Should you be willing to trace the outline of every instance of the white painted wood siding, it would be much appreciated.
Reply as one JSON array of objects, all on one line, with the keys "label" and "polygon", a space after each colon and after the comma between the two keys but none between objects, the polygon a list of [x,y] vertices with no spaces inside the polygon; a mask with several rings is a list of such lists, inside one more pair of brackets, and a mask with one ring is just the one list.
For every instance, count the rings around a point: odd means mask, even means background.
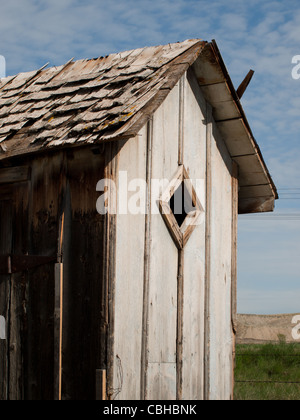
[{"label": "white painted wood siding", "polygon": [[[156,180],[166,179],[166,186],[178,170],[180,134],[180,88],[178,83],[153,116],[151,143],[148,169],[152,175],[151,190],[152,213],[147,220],[144,215],[117,215],[116,259],[114,369],[114,389],[118,399],[175,400],[178,389],[177,365],[178,279],[178,251],[160,213],[156,207],[160,194],[154,187]],[[233,346],[231,323],[232,196],[231,158],[213,122],[211,147],[210,264],[210,295],[208,312],[210,327],[208,334],[209,352],[209,393],[211,399],[230,399],[232,390],[232,352]],[[200,400],[204,398],[205,377],[205,331],[206,243],[206,221],[204,217],[193,232],[184,249],[183,292],[183,303],[182,396],[183,400]],[[198,194],[202,207],[206,210],[206,193],[205,189],[207,173],[206,151],[207,133],[206,116],[207,106],[201,91],[192,73],[188,72],[181,80],[184,84],[183,141],[183,163],[193,183],[197,180],[200,187]],[[139,135],[126,143],[120,154],[118,171],[127,171],[129,180],[139,178],[146,180],[147,166],[147,144],[149,134],[146,125]],[[145,231],[147,231],[147,245],[150,251],[145,269]]]}]

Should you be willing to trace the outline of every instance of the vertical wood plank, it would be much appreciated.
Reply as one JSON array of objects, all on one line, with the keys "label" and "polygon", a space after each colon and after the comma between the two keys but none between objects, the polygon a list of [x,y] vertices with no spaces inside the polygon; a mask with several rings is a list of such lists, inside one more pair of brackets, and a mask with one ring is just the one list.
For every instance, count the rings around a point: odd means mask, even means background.
[{"label": "vertical wood plank", "polygon": [[[144,286],[145,276],[145,255],[144,251],[145,243],[145,197],[142,198],[139,192],[144,193],[141,186],[133,185],[138,180],[145,180],[147,168],[147,127],[145,126],[136,137],[126,142],[120,152],[118,169],[119,175],[118,190],[119,208],[117,220],[116,256],[117,263],[116,270],[115,301],[114,374],[114,388],[115,399],[127,400],[128,399],[137,400],[141,399],[141,381],[143,333]],[[134,203],[137,207],[129,206]],[[130,186],[134,187],[132,192]]]},{"label": "vertical wood plank", "polygon": [[[7,321],[8,325],[7,348],[8,386],[7,398],[10,400],[23,400],[24,391],[24,372],[22,364],[24,353],[24,311],[24,298],[26,287],[25,273],[17,273],[9,276],[9,294]],[[11,215],[12,225],[8,224],[9,231],[7,231],[4,240],[9,242],[11,248],[9,253],[20,255],[26,252],[28,248],[27,240],[28,224],[28,192],[27,183],[6,186],[10,189],[12,199],[11,204]],[[17,169],[12,172],[18,172],[18,167]]]},{"label": "vertical wood plank", "polygon": [[232,336],[231,313],[231,299],[232,238],[232,161],[224,142],[214,122],[213,125],[212,158],[212,181],[211,198],[212,202],[211,211],[211,255],[210,278],[210,385],[209,391],[211,400],[227,400],[231,398],[232,386],[231,378],[232,372]]},{"label": "vertical wood plank", "polygon": [[[54,363],[55,348],[54,343],[55,283],[55,265],[51,263],[36,268],[29,271],[27,277],[26,306],[26,334],[27,338],[26,349],[27,354],[24,361],[25,377],[25,400],[54,400],[54,376],[55,372]],[[60,152],[54,155],[39,157],[30,162],[32,166],[32,173],[29,191],[29,243],[28,250],[30,255],[43,255],[56,256],[58,249],[60,205],[59,201],[60,187],[60,181],[63,165],[63,154]]]},{"label": "vertical wood plank", "polygon": [[[19,330],[18,334],[19,338],[19,346],[20,348],[17,360],[19,374],[17,388],[19,396],[16,398],[24,400],[26,399],[27,382],[27,372],[26,367],[28,351],[28,331],[27,327],[28,323],[27,308],[29,274],[29,273],[29,272],[15,273],[13,278],[16,283],[18,292],[18,326]],[[28,178],[27,182],[18,183],[14,185],[16,206],[15,211],[16,211],[13,232],[14,249],[13,253],[20,255],[29,253],[29,238],[30,234],[29,219],[29,200],[31,180],[30,182],[31,167],[28,166],[26,171],[28,174]]]},{"label": "vertical wood plank", "polygon": [[[160,400],[169,399],[176,399],[177,389],[176,367],[177,357],[177,299],[178,251],[159,211],[151,216],[151,249],[149,295],[149,323],[147,383],[147,390],[146,395],[147,399],[159,398]],[[161,180],[165,179],[170,182],[178,167],[179,117],[179,85],[176,85],[154,115],[153,120],[152,174],[151,193],[151,201],[153,205],[153,213],[157,210],[156,205],[160,197],[160,192],[155,190],[153,180]]]},{"label": "vertical wood plank", "polygon": [[178,251],[178,267],[177,290],[177,343],[177,347],[176,351],[177,357],[176,363],[177,369],[177,379],[176,400],[182,400],[183,392],[183,347],[184,333],[183,329],[184,313],[184,249]]},{"label": "vertical wood plank", "polygon": [[238,231],[238,191],[239,187],[238,176],[238,165],[233,161],[232,180],[232,266],[231,270],[232,270],[231,276],[232,280],[232,301],[231,305],[232,309],[232,327],[235,335],[237,331],[237,253]]},{"label": "vertical wood plank", "polygon": [[179,137],[178,146],[179,150],[178,157],[178,165],[184,165],[184,128],[185,124],[184,120],[185,114],[184,116],[185,106],[185,76],[184,76],[180,79],[179,84],[179,128],[178,139]]},{"label": "vertical wood plank", "polygon": [[[107,213],[105,220],[105,226],[107,242],[105,246],[105,281],[107,285],[107,317],[108,321],[107,334],[107,394],[109,400],[114,396],[114,362],[115,360],[114,355],[115,327],[115,303],[116,281],[116,231],[117,215]],[[105,152],[105,170],[104,175],[106,179],[110,179],[116,184],[117,180],[119,153],[119,147],[114,143],[107,145]],[[116,198],[113,191],[110,191],[109,201],[113,202]]]},{"label": "vertical wood plank", "polygon": [[151,195],[152,162],[153,129],[153,119],[151,118],[147,124],[147,140],[146,173],[147,192],[146,199],[145,233],[144,258],[144,263],[143,308],[142,352],[141,361],[141,400],[146,400],[147,386],[147,373],[149,360],[148,359],[148,355],[149,325],[149,292],[150,270],[151,248],[151,210],[152,206]]},{"label": "vertical wood plank", "polygon": [[17,275],[11,275],[10,286],[10,297],[9,332],[9,351],[8,355],[9,361],[9,400],[17,401],[22,400],[23,380],[22,357],[22,308],[23,310],[22,304],[21,275],[15,274]]},{"label": "vertical wood plank", "polygon": [[210,350],[211,352],[210,343],[210,303],[211,259],[211,211],[212,189],[212,174],[211,170],[212,156],[211,157],[212,149],[212,107],[207,102],[206,121],[206,125],[207,129],[206,134],[206,220],[205,224],[206,228],[205,232],[205,305],[204,314],[205,322],[204,326],[205,330],[204,339],[204,399],[209,401],[210,397]]},{"label": "vertical wood plank", "polygon": [[233,348],[232,361],[232,390],[231,399],[234,399],[235,373],[236,351],[237,320],[237,254],[238,232],[238,191],[239,187],[238,176],[238,166],[236,162],[233,162],[232,173],[232,252],[231,283],[231,306],[232,314],[231,312],[232,322]]},{"label": "vertical wood plank", "polygon": [[55,299],[54,322],[54,340],[55,344],[54,363],[54,370],[55,368],[54,379],[55,383],[54,384],[55,395],[54,396],[55,400],[62,400],[62,350],[63,328],[63,264],[58,262],[55,266]]},{"label": "vertical wood plank", "polygon": [[103,321],[101,317],[102,308],[103,270],[103,232],[104,216],[97,213],[96,204],[99,194],[96,190],[97,182],[104,178],[104,154],[93,154],[90,149],[84,149],[79,152],[67,154],[67,180],[63,207],[65,215],[63,250],[63,284],[64,301],[63,306],[63,345],[62,400],[95,400],[96,394],[96,388],[95,375],[96,369],[105,369],[104,360],[106,356],[105,340],[102,344],[101,337],[103,330],[101,326]]},{"label": "vertical wood plank", "polygon": [[[203,400],[204,373],[204,309],[205,287],[205,215],[203,215],[184,248],[184,292],[183,335],[183,385],[182,400]],[[185,85],[184,146],[184,161],[190,178],[195,188],[198,186],[197,196],[204,210],[205,209],[206,143],[206,127],[204,123],[206,112],[206,104],[199,86],[193,72],[187,72]]]}]

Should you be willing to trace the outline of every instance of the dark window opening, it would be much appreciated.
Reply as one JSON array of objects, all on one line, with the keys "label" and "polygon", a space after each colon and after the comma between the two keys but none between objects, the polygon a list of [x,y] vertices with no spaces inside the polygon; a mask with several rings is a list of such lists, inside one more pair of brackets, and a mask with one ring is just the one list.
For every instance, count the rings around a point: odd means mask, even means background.
[{"label": "dark window opening", "polygon": [[180,228],[182,226],[187,216],[191,212],[195,209],[192,198],[186,186],[185,182],[182,182],[178,189],[174,193],[169,201],[169,205],[172,211]]}]

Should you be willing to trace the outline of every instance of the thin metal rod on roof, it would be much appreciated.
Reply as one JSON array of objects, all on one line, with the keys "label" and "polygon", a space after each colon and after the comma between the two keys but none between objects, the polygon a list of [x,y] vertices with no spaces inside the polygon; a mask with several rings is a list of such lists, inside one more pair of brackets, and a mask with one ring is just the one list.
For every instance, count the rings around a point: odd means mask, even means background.
[{"label": "thin metal rod on roof", "polygon": [[251,69],[243,81],[240,85],[236,92],[237,92],[238,98],[241,99],[245,92],[252,79],[255,72],[252,70]]}]

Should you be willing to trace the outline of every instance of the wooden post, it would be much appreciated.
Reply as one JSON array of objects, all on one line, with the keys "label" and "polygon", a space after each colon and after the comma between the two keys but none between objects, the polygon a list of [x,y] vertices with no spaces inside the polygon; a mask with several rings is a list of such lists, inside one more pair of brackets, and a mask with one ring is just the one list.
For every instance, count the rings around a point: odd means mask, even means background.
[{"label": "wooden post", "polygon": [[106,382],[106,370],[101,369],[97,369],[96,372],[96,400],[99,401],[104,401],[107,399]]}]

